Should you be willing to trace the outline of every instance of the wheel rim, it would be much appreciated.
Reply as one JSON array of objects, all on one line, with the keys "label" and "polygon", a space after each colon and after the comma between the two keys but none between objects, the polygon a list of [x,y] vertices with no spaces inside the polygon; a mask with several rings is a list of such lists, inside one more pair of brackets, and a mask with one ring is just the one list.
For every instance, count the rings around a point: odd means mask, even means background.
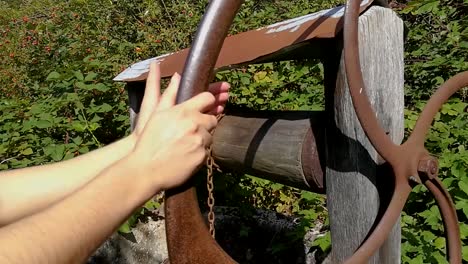
[{"label": "wheel rim", "polygon": [[[229,255],[225,253],[211,236],[202,217],[197,200],[197,194],[192,180],[182,187],[165,191],[165,199],[166,235],[170,262],[178,264],[185,263],[236,263]],[[197,94],[207,89],[212,76],[213,70],[224,40],[238,10],[244,1],[240,0],[212,0],[209,5],[204,15],[197,32],[196,37],[189,54],[183,72],[176,103],[182,103]]]}]

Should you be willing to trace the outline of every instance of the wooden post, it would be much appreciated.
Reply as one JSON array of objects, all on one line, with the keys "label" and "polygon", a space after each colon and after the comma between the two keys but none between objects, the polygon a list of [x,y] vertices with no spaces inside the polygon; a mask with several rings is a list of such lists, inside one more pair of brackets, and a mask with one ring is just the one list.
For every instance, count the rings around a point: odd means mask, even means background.
[{"label": "wooden post", "polygon": [[[385,204],[392,191],[393,180],[389,174],[389,169],[379,165],[383,163],[364,133],[356,116],[348,89],[342,53],[342,43],[337,43],[333,48],[331,44],[327,59],[323,61],[325,70],[327,126],[326,132],[327,140],[326,184],[327,202],[330,217],[332,246],[331,259],[332,263],[342,263],[347,257],[351,256],[368,234],[375,222],[376,217],[379,213],[379,203]],[[404,77],[403,43],[404,37],[402,20],[390,9],[374,6],[359,18],[359,35],[361,66],[366,84],[366,92],[374,108],[377,118],[394,142],[400,143],[404,135],[404,98],[403,87]],[[369,262],[377,264],[400,263],[400,227],[398,223],[385,243]]]},{"label": "wooden post", "polygon": [[129,111],[130,121],[131,131],[133,131],[135,127],[138,118],[138,114],[140,110],[141,104],[143,99],[145,87],[145,83],[143,82],[130,82],[128,83],[127,84],[127,89],[129,100]]}]

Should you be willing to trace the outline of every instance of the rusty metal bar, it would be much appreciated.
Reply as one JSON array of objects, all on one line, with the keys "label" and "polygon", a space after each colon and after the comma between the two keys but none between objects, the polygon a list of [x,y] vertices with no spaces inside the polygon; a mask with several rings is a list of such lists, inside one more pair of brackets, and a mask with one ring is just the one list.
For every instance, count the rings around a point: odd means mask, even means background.
[{"label": "rusty metal bar", "polygon": [[[193,182],[189,183],[179,188],[166,191],[165,203],[166,231],[169,256],[169,261],[174,264],[195,263],[217,264],[222,263],[236,263],[229,255],[225,253],[211,236],[201,215]],[[244,0],[212,0],[209,5],[199,27],[183,71],[176,103],[182,103],[197,94],[206,90],[212,77],[213,69],[225,38],[234,18]]]}]

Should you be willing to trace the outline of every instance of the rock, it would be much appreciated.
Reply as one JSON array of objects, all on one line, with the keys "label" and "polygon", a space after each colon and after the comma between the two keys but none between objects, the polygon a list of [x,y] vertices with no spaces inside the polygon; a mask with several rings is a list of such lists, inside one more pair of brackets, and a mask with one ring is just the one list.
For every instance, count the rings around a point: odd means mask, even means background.
[{"label": "rock", "polygon": [[132,233],[124,235],[116,233],[111,236],[96,252],[87,262],[89,264],[110,264],[153,263],[162,263],[167,257],[167,251],[164,221],[158,212],[157,218],[152,218],[148,217],[145,222],[139,222],[136,227],[132,230]]},{"label": "rock", "polygon": [[[310,264],[319,263],[316,259],[316,251],[309,252],[310,246],[315,238],[321,235],[322,224],[318,222],[315,228],[304,234],[294,232],[299,223],[299,219],[282,215],[272,211],[258,209],[244,213],[237,208],[225,207],[215,207],[216,221],[216,239],[222,248],[239,263],[267,263]],[[167,250],[165,238],[164,214],[161,210],[157,210],[152,217],[148,217],[144,222],[139,222],[130,235],[115,234],[103,244],[87,262],[89,264],[118,264],[163,263],[167,257]]]}]

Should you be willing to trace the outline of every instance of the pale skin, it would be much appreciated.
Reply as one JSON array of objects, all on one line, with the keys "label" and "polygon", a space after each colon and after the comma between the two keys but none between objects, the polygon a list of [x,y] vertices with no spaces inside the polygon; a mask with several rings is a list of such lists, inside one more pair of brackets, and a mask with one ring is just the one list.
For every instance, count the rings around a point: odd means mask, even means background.
[{"label": "pale skin", "polygon": [[83,263],[136,209],[162,190],[178,186],[183,183],[199,168],[206,158],[206,147],[211,144],[212,138],[210,133],[217,124],[215,115],[223,112],[228,96],[229,85],[225,83],[217,83],[210,85],[208,92],[204,92],[181,104],[175,105],[180,76],[175,74],[165,92],[161,96],[159,65],[152,63],[138,122],[133,133],[117,142],[95,151],[67,161],[43,166],[0,172],[0,263],[10,264],[21,263]]}]

